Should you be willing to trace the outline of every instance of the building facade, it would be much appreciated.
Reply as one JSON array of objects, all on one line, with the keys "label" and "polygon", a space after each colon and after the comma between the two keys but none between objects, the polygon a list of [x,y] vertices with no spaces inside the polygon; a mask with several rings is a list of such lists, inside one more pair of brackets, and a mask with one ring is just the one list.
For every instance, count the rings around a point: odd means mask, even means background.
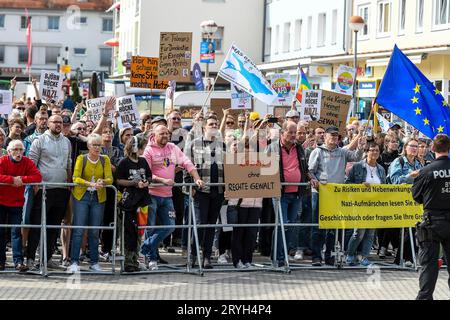
[{"label": "building facade", "polygon": [[90,1],[61,0],[33,1],[17,1],[0,0],[0,65],[1,77],[8,79],[15,75],[21,80],[29,79],[27,69],[28,53],[26,36],[27,20],[25,11],[26,7],[31,18],[32,32],[32,58],[31,75],[36,76],[40,75],[41,70],[57,70],[58,66],[66,63],[72,67],[71,77],[75,77],[78,70],[78,76],[89,77],[93,71],[102,72],[109,72],[111,64],[112,50],[104,42],[113,37],[113,14],[104,12],[112,5],[112,0]]},{"label": "building facade", "polygon": [[265,0],[264,49],[264,61],[259,67],[269,76],[273,73],[291,73],[293,78],[297,75],[297,66],[301,65],[314,88],[331,89],[332,75],[332,65],[326,62],[322,63],[315,63],[313,58],[338,55],[347,53],[349,42],[348,19],[352,9],[348,0],[305,1],[289,0]]}]

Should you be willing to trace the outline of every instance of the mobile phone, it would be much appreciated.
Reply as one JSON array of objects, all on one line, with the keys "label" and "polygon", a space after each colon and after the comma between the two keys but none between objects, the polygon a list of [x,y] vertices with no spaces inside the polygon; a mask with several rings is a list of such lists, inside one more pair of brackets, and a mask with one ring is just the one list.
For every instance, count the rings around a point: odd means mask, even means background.
[{"label": "mobile phone", "polygon": [[268,118],[267,122],[270,123],[277,123],[278,122],[278,118],[272,117],[270,118]]}]

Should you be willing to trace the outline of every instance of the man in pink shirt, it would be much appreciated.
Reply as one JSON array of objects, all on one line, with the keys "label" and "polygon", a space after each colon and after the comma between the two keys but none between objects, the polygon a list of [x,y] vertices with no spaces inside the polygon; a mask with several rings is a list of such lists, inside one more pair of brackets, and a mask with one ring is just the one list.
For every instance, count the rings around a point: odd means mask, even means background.
[{"label": "man in pink shirt", "polygon": [[[204,182],[201,180],[195,167],[186,155],[175,145],[169,142],[169,131],[165,125],[158,125],[154,130],[154,139],[150,139],[148,144],[144,152],[144,157],[148,163],[153,175],[153,182],[163,184],[166,186],[150,187],[149,192],[152,197],[152,201],[149,206],[148,217],[148,225],[155,226],[156,215],[161,225],[175,226],[175,212],[172,199],[172,187],[174,183],[175,173],[176,166],[186,169],[192,176],[197,186],[200,188],[204,187]],[[166,229],[147,229],[145,233],[145,240],[141,248],[141,253],[145,256],[149,258],[149,270],[157,270],[157,249],[162,241],[174,231],[174,227]]]}]

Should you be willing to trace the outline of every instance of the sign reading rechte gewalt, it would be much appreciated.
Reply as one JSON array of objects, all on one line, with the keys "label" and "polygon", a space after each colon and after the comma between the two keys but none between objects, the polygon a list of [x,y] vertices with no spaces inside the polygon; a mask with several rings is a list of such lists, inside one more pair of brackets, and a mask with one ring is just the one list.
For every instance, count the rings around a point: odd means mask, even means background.
[{"label": "sign reading rechte gewalt", "polygon": [[118,98],[116,102],[116,108],[119,113],[118,121],[118,125],[119,129],[135,127],[140,125],[140,115],[137,109],[136,99],[134,95],[129,95],[131,96],[126,96]]},{"label": "sign reading rechte gewalt", "polygon": [[175,80],[178,82],[189,82],[191,77],[190,73],[191,67],[192,45],[192,32],[160,32],[160,44],[158,76],[158,80]]},{"label": "sign reading rechte gewalt", "polygon": [[300,120],[309,121],[316,121],[320,119],[321,105],[322,94],[321,90],[303,90],[301,107],[300,110]]},{"label": "sign reading rechte gewalt", "polygon": [[279,170],[279,161],[276,156],[270,157],[260,154],[259,160],[256,153],[254,153],[255,159],[249,158],[248,153],[246,159],[244,154],[228,155],[224,165],[225,189],[225,198],[260,198],[281,197],[281,188]]},{"label": "sign reading rechte gewalt", "polygon": [[417,222],[421,220],[423,210],[422,206],[413,200],[411,193],[411,185],[389,185],[383,184],[367,187],[361,184],[337,184],[329,183],[325,185],[320,184],[319,193],[319,227],[325,229],[372,228],[394,228],[413,227]]},{"label": "sign reading rechte gewalt", "polygon": [[40,94],[41,98],[47,101],[53,100],[58,101],[63,98],[62,91],[63,76],[59,72],[49,71],[42,70],[40,80]]},{"label": "sign reading rechte gewalt", "polygon": [[[105,105],[108,98],[109,97],[100,97],[102,98],[98,98],[86,100],[87,111],[85,114],[87,121],[91,121],[95,124],[99,121],[102,116]],[[113,120],[113,112],[111,111],[108,116],[108,120],[111,121]]]},{"label": "sign reading rechte gewalt", "polygon": [[130,87],[141,88],[154,89],[158,89],[165,90],[169,85],[167,81],[163,81],[158,79],[158,58],[154,58],[137,56],[133,56],[131,62],[131,66]]}]

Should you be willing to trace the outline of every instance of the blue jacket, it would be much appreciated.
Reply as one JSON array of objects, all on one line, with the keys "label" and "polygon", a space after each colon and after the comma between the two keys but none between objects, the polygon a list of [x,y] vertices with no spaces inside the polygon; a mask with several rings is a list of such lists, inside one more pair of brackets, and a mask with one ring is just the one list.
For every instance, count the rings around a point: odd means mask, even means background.
[{"label": "blue jacket", "polygon": [[[414,178],[409,175],[412,171],[421,169],[423,167],[420,162],[416,159],[414,159],[414,163],[410,164],[405,156],[402,155],[403,161],[400,161],[400,157],[394,160],[389,167],[388,171],[388,175],[389,179],[392,184],[402,184],[406,183],[411,184],[414,182]],[[402,163],[403,162],[403,166]]]},{"label": "blue jacket", "polygon": [[[365,159],[354,164],[349,173],[348,177],[347,177],[345,182],[348,184],[361,184],[365,182],[366,182],[367,173],[367,169],[365,165],[366,161]],[[380,179],[381,184],[385,184],[386,182],[386,174],[384,169],[381,165],[377,163],[376,165],[377,167],[377,172],[378,176]]]}]

